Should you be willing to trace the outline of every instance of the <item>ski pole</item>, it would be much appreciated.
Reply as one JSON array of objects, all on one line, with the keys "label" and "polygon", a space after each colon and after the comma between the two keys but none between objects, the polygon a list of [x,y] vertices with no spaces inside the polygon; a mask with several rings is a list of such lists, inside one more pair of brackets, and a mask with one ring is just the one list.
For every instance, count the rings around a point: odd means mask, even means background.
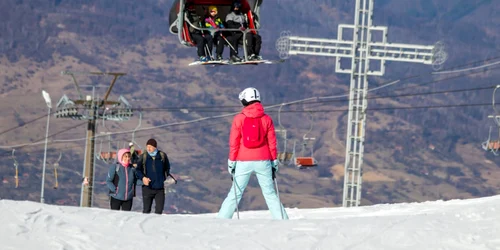
[{"label": "ski pole", "polygon": [[273,167],[272,174],[273,172],[273,177],[275,184],[276,191],[280,207],[280,209],[282,220],[284,219],[283,212],[283,207],[280,199],[278,185],[275,172]]},{"label": "ski pole", "polygon": [[208,55],[213,61],[214,57],[213,59],[212,54],[210,50],[209,49],[208,44],[205,44],[206,55]]},{"label": "ski pole", "polygon": [[177,181],[170,173],[166,176],[168,177],[169,175],[174,181],[176,185],[177,183]]},{"label": "ski pole", "polygon": [[224,39],[231,49],[237,53],[239,52],[231,45],[231,44],[224,35],[223,36],[221,32],[220,35],[223,39]]},{"label": "ski pole", "polygon": [[233,185],[235,196],[236,209],[238,221],[240,219],[239,214],[238,201],[236,191],[237,190],[236,187],[236,180],[234,176],[235,175],[234,172],[230,175],[232,175]]}]

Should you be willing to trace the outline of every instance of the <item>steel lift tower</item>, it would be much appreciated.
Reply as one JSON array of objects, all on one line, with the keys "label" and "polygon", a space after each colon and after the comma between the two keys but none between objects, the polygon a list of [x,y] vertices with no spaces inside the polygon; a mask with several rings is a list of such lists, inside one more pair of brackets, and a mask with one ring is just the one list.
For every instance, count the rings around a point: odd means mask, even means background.
[{"label": "steel lift tower", "polygon": [[[123,96],[119,97],[118,101],[109,101],[108,98],[117,79],[126,73],[122,73],[82,72],[75,72],[63,71],[61,75],[70,75],[74,82],[77,91],[79,95],[79,100],[72,101],[65,94],[57,104],[57,109],[55,113],[56,118],[70,118],[78,120],[88,120],[86,139],[85,155],[83,175],[84,179],[82,186],[80,207],[91,207],[92,203],[94,168],[94,163],[96,124],[96,120],[100,119],[105,120],[123,121],[128,120],[132,117],[133,113],[131,106]],[[84,99],[77,81],[75,75],[114,76],[102,100],[95,97],[95,86],[93,86],[92,95],[87,95]]]},{"label": "steel lift tower", "polygon": [[[362,169],[365,135],[368,81],[368,76],[383,76],[385,72],[385,61],[391,61],[408,62],[428,64],[436,66],[443,64],[447,57],[443,44],[438,42],[433,46],[387,43],[387,27],[372,25],[374,0],[356,0],[354,24],[339,24],[338,29],[338,39],[326,39],[291,36],[284,31],[276,43],[277,50],[282,58],[294,55],[330,56],[336,58],[335,72],[340,73],[350,74],[349,106],[344,172],[343,207],[359,206],[361,198],[362,178]],[[345,65],[341,65],[341,58],[343,61]],[[345,39],[345,37],[352,37],[352,39]]]}]

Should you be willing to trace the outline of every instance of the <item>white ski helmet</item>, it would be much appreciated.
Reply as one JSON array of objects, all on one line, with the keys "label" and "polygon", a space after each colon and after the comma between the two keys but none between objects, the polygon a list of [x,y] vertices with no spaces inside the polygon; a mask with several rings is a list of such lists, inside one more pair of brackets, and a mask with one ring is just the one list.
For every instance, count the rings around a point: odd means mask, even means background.
[{"label": "white ski helmet", "polygon": [[249,103],[253,101],[258,101],[260,102],[261,100],[259,91],[256,88],[251,87],[244,89],[239,95],[239,99],[245,106],[245,103]]}]

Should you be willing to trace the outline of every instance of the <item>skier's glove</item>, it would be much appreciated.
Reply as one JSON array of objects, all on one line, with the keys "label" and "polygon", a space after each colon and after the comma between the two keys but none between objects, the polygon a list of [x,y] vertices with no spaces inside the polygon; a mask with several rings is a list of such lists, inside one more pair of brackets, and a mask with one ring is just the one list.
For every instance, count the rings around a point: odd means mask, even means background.
[{"label": "skier's glove", "polygon": [[279,164],[279,160],[277,159],[273,161],[272,162],[273,171],[276,172],[274,173],[278,172]]},{"label": "skier's glove", "polygon": [[228,172],[231,174],[233,174],[235,170],[236,165],[236,161],[232,161],[228,159]]}]

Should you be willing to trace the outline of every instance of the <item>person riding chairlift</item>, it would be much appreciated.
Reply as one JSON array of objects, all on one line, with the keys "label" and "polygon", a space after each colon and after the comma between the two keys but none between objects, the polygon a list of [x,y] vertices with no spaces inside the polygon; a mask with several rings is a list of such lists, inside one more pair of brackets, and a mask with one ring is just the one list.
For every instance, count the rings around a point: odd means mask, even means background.
[{"label": "person riding chairlift", "polygon": [[[244,31],[248,28],[248,24],[244,16],[241,12],[241,8],[242,6],[240,2],[234,1],[231,7],[231,12],[227,15],[225,20],[227,25],[227,28],[232,29],[241,29],[239,30]],[[241,40],[243,36],[243,33],[238,31],[232,31],[230,37],[228,38],[231,45],[230,54],[230,62],[241,62],[243,59],[238,56],[238,45]],[[247,42],[249,37],[247,34]]]},{"label": "person riding chairlift", "polygon": [[[255,61],[262,60],[264,59],[259,55],[261,49],[262,39],[261,37],[256,30],[255,34],[252,32],[247,33],[247,42],[248,40],[247,53],[250,55],[248,59],[251,61]],[[257,14],[253,12],[252,11],[253,21],[255,29],[259,29],[261,27],[260,26]]]},{"label": "person riding chairlift", "polygon": [[[202,31],[189,26],[189,31],[191,35],[191,36],[195,42],[197,47],[197,54],[199,58],[199,61],[204,62],[208,61],[209,60],[205,52],[205,47],[209,42],[206,36]],[[196,12],[195,6],[192,4],[187,4],[186,7],[187,12],[187,16],[189,20],[193,25],[194,26],[198,28],[202,28],[202,19]]]},{"label": "person riding chairlift", "polygon": [[224,48],[224,43],[223,36],[219,30],[224,28],[223,22],[221,20],[217,15],[218,14],[218,10],[216,6],[209,6],[207,16],[205,19],[205,27],[210,29],[210,33],[204,35],[207,39],[208,43],[208,53],[212,53],[214,41],[216,42],[216,56],[212,56],[213,60],[221,61],[223,60],[222,56]]}]

